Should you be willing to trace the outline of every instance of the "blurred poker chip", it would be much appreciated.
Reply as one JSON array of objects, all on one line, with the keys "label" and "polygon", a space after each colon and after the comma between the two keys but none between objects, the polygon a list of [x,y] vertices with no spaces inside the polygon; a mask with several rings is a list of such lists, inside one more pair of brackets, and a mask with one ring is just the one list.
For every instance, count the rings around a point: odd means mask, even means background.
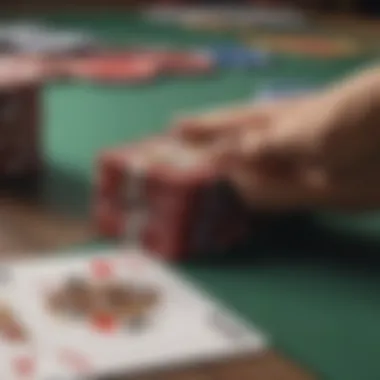
[{"label": "blurred poker chip", "polygon": [[44,81],[48,74],[48,69],[43,60],[37,57],[9,56],[0,56],[0,86],[3,87],[16,86],[31,83],[36,83]]}]

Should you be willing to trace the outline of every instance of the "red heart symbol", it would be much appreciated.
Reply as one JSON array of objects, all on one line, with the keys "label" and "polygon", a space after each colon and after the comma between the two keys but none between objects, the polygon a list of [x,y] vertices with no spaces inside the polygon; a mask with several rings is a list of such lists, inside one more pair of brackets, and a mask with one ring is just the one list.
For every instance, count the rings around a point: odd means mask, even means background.
[{"label": "red heart symbol", "polygon": [[113,269],[109,262],[105,260],[97,259],[99,260],[94,260],[91,264],[91,271],[95,278],[100,279],[105,279],[113,276]]},{"label": "red heart symbol", "polygon": [[115,331],[117,324],[115,319],[112,315],[106,314],[98,314],[93,317],[92,321],[92,325],[96,328],[96,330],[103,332],[108,333]]},{"label": "red heart symbol", "polygon": [[17,373],[18,374],[22,376],[31,376],[34,374],[35,370],[35,364],[34,360],[28,357],[18,357],[20,358],[16,358],[13,364],[14,368]]}]

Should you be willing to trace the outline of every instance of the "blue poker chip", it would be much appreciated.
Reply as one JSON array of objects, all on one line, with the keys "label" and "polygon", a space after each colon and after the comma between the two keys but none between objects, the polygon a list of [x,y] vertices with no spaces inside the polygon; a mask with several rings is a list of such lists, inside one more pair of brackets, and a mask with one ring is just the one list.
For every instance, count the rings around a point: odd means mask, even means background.
[{"label": "blue poker chip", "polygon": [[271,54],[264,50],[248,48],[239,46],[219,46],[217,47],[209,48],[209,53],[213,59],[216,65],[223,68],[245,68],[262,67],[268,65],[271,61]]}]

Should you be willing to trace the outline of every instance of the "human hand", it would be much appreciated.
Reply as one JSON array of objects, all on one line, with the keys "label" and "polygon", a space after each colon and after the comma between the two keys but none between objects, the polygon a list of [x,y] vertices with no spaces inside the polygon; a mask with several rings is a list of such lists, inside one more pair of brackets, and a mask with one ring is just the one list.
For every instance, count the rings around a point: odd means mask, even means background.
[{"label": "human hand", "polygon": [[221,170],[228,176],[244,198],[256,207],[271,208],[329,207],[370,208],[380,206],[380,112],[380,75],[378,69],[373,69],[353,77],[326,90],[309,96],[253,106],[246,105],[229,110],[219,118],[197,118],[181,121],[177,132],[182,138],[200,141],[209,145],[211,158],[215,160]]}]

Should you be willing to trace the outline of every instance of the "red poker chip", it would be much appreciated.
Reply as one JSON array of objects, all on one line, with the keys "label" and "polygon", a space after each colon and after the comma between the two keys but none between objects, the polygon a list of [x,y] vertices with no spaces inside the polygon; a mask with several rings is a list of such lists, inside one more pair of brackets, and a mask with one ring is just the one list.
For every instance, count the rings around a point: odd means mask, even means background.
[{"label": "red poker chip", "polygon": [[213,68],[214,64],[212,57],[202,52],[181,50],[172,50],[163,48],[163,49],[139,50],[135,52],[128,52],[127,54],[138,56],[155,62],[160,66],[161,72],[168,74],[186,74],[207,72]]},{"label": "red poker chip", "polygon": [[169,52],[163,60],[164,69],[167,73],[176,74],[196,74],[208,72],[213,68],[213,63],[212,58],[204,54],[193,52]]},{"label": "red poker chip", "polygon": [[63,64],[62,70],[67,76],[71,77],[104,82],[143,82],[155,78],[158,73],[159,69],[157,62],[143,58],[134,57],[126,55],[127,56],[117,56],[92,58],[74,59],[75,60]]}]

